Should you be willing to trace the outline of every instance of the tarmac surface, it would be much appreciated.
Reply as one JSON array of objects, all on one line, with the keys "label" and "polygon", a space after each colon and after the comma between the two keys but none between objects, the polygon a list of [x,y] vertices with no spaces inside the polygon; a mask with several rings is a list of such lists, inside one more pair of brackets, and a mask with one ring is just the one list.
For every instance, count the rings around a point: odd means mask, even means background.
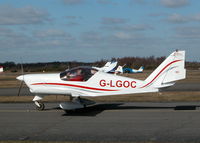
[{"label": "tarmac surface", "polygon": [[99,103],[87,108],[67,113],[59,108],[57,103],[46,103],[46,110],[42,111],[36,111],[33,103],[0,103],[0,140],[17,140],[50,141],[84,141],[127,142],[139,141],[162,142],[200,142],[200,103],[196,102],[187,102],[157,103],[141,102],[133,103],[135,102],[123,103],[116,102],[114,103]]},{"label": "tarmac surface", "polygon": [[[200,91],[200,83],[177,83],[173,86],[162,90],[165,91]],[[16,96],[18,93],[19,88],[15,87],[17,88],[0,88],[0,96]],[[32,95],[32,96],[35,94],[30,93],[29,89],[26,87],[24,88],[22,88],[20,94],[21,96]]]}]

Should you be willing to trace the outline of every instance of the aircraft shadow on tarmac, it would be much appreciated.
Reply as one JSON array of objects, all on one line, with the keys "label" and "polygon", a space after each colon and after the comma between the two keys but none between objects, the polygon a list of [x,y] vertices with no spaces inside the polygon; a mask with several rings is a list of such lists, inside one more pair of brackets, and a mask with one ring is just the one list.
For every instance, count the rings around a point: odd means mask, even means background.
[{"label": "aircraft shadow on tarmac", "polygon": [[98,104],[88,107],[81,109],[74,110],[72,111],[67,111],[61,116],[95,116],[100,113],[106,110],[126,110],[130,109],[143,110],[143,109],[148,110],[158,110],[163,109],[180,110],[196,110],[199,106],[194,105],[178,106],[128,106],[122,105],[125,103],[108,103],[104,104]]}]

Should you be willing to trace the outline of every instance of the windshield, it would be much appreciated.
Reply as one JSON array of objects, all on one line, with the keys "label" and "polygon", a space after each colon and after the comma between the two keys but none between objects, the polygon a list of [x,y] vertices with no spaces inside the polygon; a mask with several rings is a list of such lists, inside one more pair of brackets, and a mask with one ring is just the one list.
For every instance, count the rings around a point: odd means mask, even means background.
[{"label": "windshield", "polygon": [[60,78],[63,80],[68,81],[86,81],[91,77],[97,72],[97,70],[89,67],[76,67],[78,68],[74,68],[70,70],[65,71],[60,74]]}]

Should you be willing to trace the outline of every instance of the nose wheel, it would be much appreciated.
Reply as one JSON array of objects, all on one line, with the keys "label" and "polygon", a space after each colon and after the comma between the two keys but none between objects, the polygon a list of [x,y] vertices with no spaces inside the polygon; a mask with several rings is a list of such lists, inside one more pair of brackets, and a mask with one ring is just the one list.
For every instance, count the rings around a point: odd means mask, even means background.
[{"label": "nose wheel", "polygon": [[45,107],[44,103],[43,103],[36,101],[35,100],[36,108],[37,110],[41,111],[45,109]]}]

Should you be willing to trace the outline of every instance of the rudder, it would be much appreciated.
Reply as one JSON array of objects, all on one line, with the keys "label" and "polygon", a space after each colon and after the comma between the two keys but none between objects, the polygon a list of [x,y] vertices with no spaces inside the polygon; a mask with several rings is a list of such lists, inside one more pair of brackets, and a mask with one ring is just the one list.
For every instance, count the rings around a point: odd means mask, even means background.
[{"label": "rudder", "polygon": [[185,51],[176,51],[169,55],[168,58],[162,62],[154,72],[145,80],[145,85],[142,87],[147,87],[152,86],[156,88],[160,88],[170,86],[174,84],[175,82],[175,81],[183,79],[186,77],[185,60]]}]

